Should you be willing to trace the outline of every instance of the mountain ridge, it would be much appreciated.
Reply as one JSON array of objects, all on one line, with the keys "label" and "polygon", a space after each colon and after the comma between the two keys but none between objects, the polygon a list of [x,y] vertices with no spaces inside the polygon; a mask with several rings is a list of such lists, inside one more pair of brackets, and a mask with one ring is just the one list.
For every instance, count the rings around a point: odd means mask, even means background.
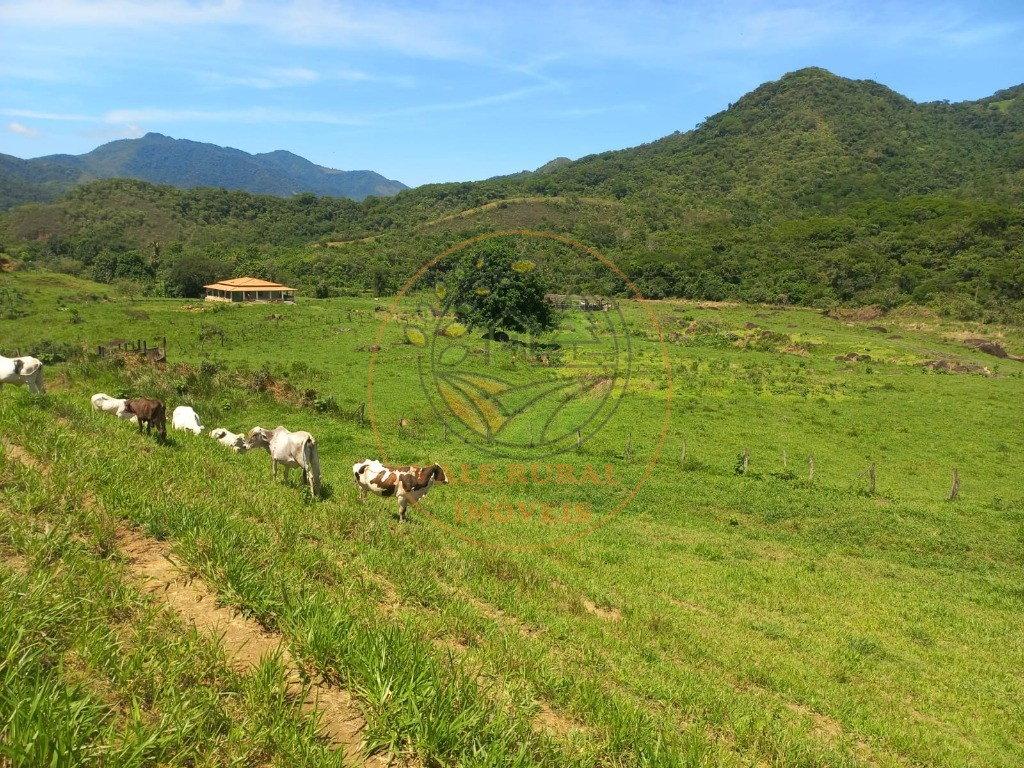
[{"label": "mountain ridge", "polygon": [[109,142],[81,155],[53,154],[26,160],[0,154],[0,177],[5,183],[0,191],[0,208],[9,208],[22,202],[50,201],[76,185],[98,179],[129,178],[186,189],[207,186],[287,197],[305,193],[362,200],[369,196],[390,196],[409,187],[369,170],[345,171],[323,167],[285,150],[253,155],[238,149],[184,139],[176,139],[153,131],[138,139],[122,139]]}]

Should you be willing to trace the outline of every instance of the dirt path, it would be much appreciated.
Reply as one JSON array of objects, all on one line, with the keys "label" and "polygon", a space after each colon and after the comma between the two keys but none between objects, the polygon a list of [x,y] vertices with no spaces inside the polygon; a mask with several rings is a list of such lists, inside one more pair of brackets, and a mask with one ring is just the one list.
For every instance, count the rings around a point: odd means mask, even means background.
[{"label": "dirt path", "polygon": [[[144,590],[182,616],[202,632],[211,633],[224,647],[232,664],[243,672],[255,668],[263,657],[279,652],[288,673],[289,693],[297,697],[302,693],[303,674],[280,634],[265,631],[256,622],[246,619],[227,607],[217,605],[215,593],[200,579],[190,578],[170,558],[168,545],[122,525],[117,532],[118,545],[127,558],[132,572]],[[336,746],[344,747],[347,765],[379,767],[387,766],[388,762],[378,756],[365,756],[361,735],[367,724],[349,691],[328,684],[315,676],[301,706],[305,713],[319,712],[321,732]],[[46,474],[48,469],[20,446],[5,440],[1,445],[9,457],[30,468]],[[86,503],[96,504],[91,498]]]}]

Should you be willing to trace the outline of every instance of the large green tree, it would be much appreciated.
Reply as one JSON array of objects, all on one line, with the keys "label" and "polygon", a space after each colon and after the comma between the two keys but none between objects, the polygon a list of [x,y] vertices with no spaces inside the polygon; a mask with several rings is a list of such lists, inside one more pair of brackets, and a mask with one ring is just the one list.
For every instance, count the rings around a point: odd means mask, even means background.
[{"label": "large green tree", "polygon": [[464,254],[445,277],[445,304],[455,314],[459,321],[471,328],[483,328],[493,336],[500,329],[537,336],[556,326],[555,309],[545,298],[548,288],[535,264],[518,250],[515,243],[504,238],[494,238],[483,241]]}]

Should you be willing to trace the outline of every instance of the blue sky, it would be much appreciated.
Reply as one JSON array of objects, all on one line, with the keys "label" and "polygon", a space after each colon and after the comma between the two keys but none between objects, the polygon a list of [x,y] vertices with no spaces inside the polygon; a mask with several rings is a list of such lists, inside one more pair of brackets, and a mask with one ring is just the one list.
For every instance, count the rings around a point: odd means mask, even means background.
[{"label": "blue sky", "polygon": [[790,2],[660,2],[653,0],[517,2],[438,2],[301,0],[0,0],[0,152],[25,158],[57,153],[80,154],[113,139],[138,137],[149,131],[256,152],[286,149],[321,165],[344,170],[370,169],[413,186],[431,182],[475,180],[537,167],[557,156],[572,157],[633,146],[693,127],[758,85],[805,66],[821,66],[847,78],[875,80],[917,101],[976,99],[1024,81],[1024,3],[975,1],[897,2],[801,0]]}]

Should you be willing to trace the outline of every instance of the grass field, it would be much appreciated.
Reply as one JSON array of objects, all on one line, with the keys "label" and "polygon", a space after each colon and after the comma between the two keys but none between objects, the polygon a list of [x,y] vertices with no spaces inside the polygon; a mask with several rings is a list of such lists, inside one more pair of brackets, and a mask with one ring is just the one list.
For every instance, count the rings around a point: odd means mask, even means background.
[{"label": "grass field", "polygon": [[[578,448],[530,463],[528,449],[508,461],[442,424],[430,405],[407,327],[433,328],[414,295],[398,303],[357,298],[242,307],[104,297],[105,286],[30,271],[1,276],[0,295],[14,297],[0,326],[0,354],[61,353],[118,339],[169,340],[166,368],[124,359],[77,358],[47,365],[48,395],[0,389],[0,432],[7,447],[0,469],[0,599],[4,603],[0,750],[16,765],[101,763],[107,765],[317,765],[358,759],[356,749],[331,749],[286,686],[280,662],[240,672],[217,643],[138,588],[118,535],[127,526],[167,543],[185,570],[266,630],[280,635],[310,673],[352,693],[365,718],[366,748],[414,765],[605,765],[1018,766],[1024,759],[1024,629],[1024,462],[1021,435],[1024,364],[970,350],[962,340],[982,336],[1024,355],[1021,329],[947,323],[921,310],[860,321],[787,308],[622,302],[631,378],[610,385],[619,405],[607,422]],[[152,395],[195,406],[208,427],[287,426],[314,432],[320,444],[326,498],[313,502],[297,483],[271,485],[266,454],[233,455],[211,440],[177,432],[164,447],[88,406],[95,391]],[[398,524],[394,500],[359,502],[349,474],[354,461],[383,454],[393,463],[441,461],[454,481],[432,491],[407,525]],[[592,374],[511,346],[468,341],[463,373],[525,383]],[[554,472],[561,463],[586,483],[506,483],[510,464]],[[553,419],[567,434],[596,400],[580,397]],[[540,517],[543,506],[583,505],[590,517]],[[968,370],[951,374],[920,365],[951,360]],[[509,434],[522,444],[532,424],[509,424]],[[953,466],[961,476],[959,499],[948,501]],[[593,355],[608,353],[614,340],[606,333]],[[864,472],[874,462],[875,492]]]}]

